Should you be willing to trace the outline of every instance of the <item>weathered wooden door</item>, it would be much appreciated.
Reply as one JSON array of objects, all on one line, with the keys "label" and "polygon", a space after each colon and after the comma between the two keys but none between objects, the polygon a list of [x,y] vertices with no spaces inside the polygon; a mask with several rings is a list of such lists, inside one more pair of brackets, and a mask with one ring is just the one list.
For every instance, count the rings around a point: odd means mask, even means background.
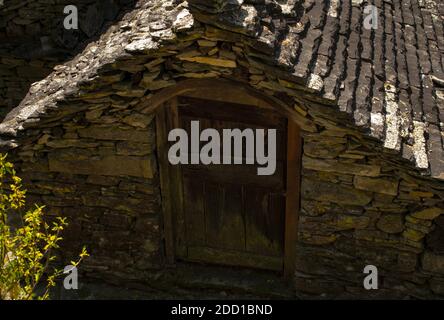
[{"label": "weathered wooden door", "polygon": [[277,160],[275,174],[270,176],[258,176],[257,171],[258,164],[252,165],[209,165],[195,164],[181,165],[179,174],[182,185],[182,203],[180,212],[176,212],[176,250],[178,258],[189,261],[251,267],[273,270],[283,270],[285,223],[285,194],[286,132],[287,120],[279,116],[274,111],[238,104],[231,104],[199,99],[180,97],[177,101],[177,115],[176,126],[186,130],[191,138],[191,121],[199,121],[201,131],[207,128],[219,130],[221,138],[223,129],[277,129]]}]

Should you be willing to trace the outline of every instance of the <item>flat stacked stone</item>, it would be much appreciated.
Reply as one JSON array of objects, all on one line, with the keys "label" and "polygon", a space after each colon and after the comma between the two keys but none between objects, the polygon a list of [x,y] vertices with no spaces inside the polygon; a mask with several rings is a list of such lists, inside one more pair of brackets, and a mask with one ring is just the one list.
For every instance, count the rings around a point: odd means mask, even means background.
[{"label": "flat stacked stone", "polygon": [[[130,7],[133,1],[121,0],[109,0],[95,1],[91,0],[71,1],[55,1],[41,0],[30,1],[8,0],[0,8],[0,120],[13,108],[17,106],[29,90],[31,84],[44,78],[52,72],[54,67],[70,59],[84,48],[85,42],[101,33],[102,28],[107,24],[117,18],[119,13]],[[77,7],[80,21],[78,30],[66,30],[63,25],[63,20],[68,16],[64,12],[64,7],[73,4]]]},{"label": "flat stacked stone", "polygon": [[440,94],[439,60],[441,38],[429,30],[440,30],[442,9],[433,3],[375,1],[376,5],[384,13],[380,28],[370,31],[363,29],[364,4],[360,1],[192,1],[143,1],[69,62],[58,66],[48,77],[32,86],[26,98],[0,124],[1,143],[18,165],[30,186],[30,195],[39,203],[46,204],[54,214],[63,214],[74,219],[67,242],[74,249],[78,235],[92,247],[94,255],[87,263],[88,272],[126,279],[162,268],[161,201],[155,144],[154,110],[149,104],[154,94],[188,79],[220,78],[232,80],[262,91],[286,105],[294,121],[300,126],[304,140],[297,270],[295,286],[308,294],[328,294],[344,297],[369,297],[362,287],[362,269],[367,264],[378,265],[385,280],[381,295],[422,298],[444,296],[441,243],[444,236],[440,220],[443,212],[444,188],[439,167],[442,129],[436,119]]}]

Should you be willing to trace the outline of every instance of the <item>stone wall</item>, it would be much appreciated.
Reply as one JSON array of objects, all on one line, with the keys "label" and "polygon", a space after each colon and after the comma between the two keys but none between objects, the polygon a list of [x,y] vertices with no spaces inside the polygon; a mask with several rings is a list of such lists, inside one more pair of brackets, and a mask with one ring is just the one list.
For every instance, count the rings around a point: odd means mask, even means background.
[{"label": "stone wall", "polygon": [[83,269],[87,274],[100,272],[104,277],[110,272],[114,278],[125,271],[125,278],[138,272],[162,265],[160,221],[161,216],[159,180],[154,152],[155,144],[155,129],[152,116],[147,116],[107,106],[93,104],[92,110],[70,121],[51,128],[45,129],[37,144],[22,149],[19,155],[23,159],[27,159],[27,155],[35,154],[22,164],[22,171],[29,196],[28,201],[47,205],[50,216],[62,215],[69,219],[69,228],[64,235],[63,256],[67,259],[76,255],[80,245],[86,245],[91,254]]},{"label": "stone wall", "polygon": [[[115,20],[119,12],[130,6],[135,1],[129,0],[103,0],[99,1],[87,0],[70,1],[66,0],[57,1],[39,0],[28,1],[18,0],[6,0],[0,10],[0,119],[3,119],[5,115],[23,99],[28,91],[31,84],[42,79],[51,73],[56,65],[62,63],[81,51],[87,41],[100,33],[101,29],[111,21]],[[66,30],[63,26],[63,21],[66,16],[63,11],[66,5],[77,5],[79,16],[79,30]]]},{"label": "stone wall", "polygon": [[[331,127],[321,129],[317,132],[304,132],[304,145],[301,214],[299,224],[295,286],[299,295],[332,297],[369,297],[373,293],[363,290],[363,268],[369,264],[378,266],[381,277],[380,289],[374,293],[384,297],[407,297],[428,298],[444,295],[443,284],[444,257],[442,247],[444,236],[441,219],[435,219],[444,212],[442,197],[444,188],[418,176],[412,176],[407,163],[400,164],[383,158],[375,145],[354,131]],[[51,216],[61,215],[68,217],[70,225],[65,235],[63,255],[66,260],[76,254],[82,244],[86,245],[92,256],[83,263],[82,270],[87,276],[107,278],[114,282],[143,279],[145,273],[163,268],[163,246],[161,216],[161,194],[156,160],[154,115],[138,110],[134,99],[112,101],[99,96],[81,99],[90,108],[60,123],[51,123],[42,129],[38,141],[23,147],[13,156],[18,158],[25,185],[28,189],[30,201],[46,205]]]},{"label": "stone wall", "polygon": [[[0,127],[4,147],[9,148],[11,158],[19,167],[32,201],[45,204],[52,215],[65,215],[71,221],[63,251],[67,258],[76,253],[82,244],[87,244],[91,257],[82,265],[87,275],[109,279],[113,281],[146,280],[144,273],[163,268],[161,213],[161,198],[155,148],[154,114],[149,102],[155,93],[191,78],[220,78],[233,80],[261,91],[287,107],[291,118],[300,126],[304,140],[301,214],[299,225],[297,268],[294,283],[298,295],[348,297],[444,297],[443,223],[440,216],[443,212],[444,187],[442,183],[427,176],[410,161],[383,147],[380,142],[355,126],[349,114],[337,110],[332,102],[315,95],[320,90],[315,78],[308,87],[284,68],[273,64],[271,53],[274,44],[265,45],[240,32],[223,30],[216,26],[197,22],[187,8],[170,6],[166,4],[139,18],[150,27],[149,34],[138,34],[129,42],[125,35],[113,39],[112,33],[132,28],[131,24],[118,25],[97,42],[89,45],[83,54],[32,87],[30,94]],[[373,292],[363,291],[363,269],[368,263],[379,267],[382,278],[379,290]],[[98,54],[99,49],[120,48],[104,58]],[[80,72],[76,68],[80,64],[95,66]],[[60,79],[73,81],[71,86],[61,86]]]},{"label": "stone wall", "polygon": [[[439,244],[444,241],[439,221],[434,221],[444,210],[442,203],[442,185],[436,190],[425,181],[412,176],[398,164],[381,158],[379,151],[370,143],[344,131],[327,130],[305,136],[303,163],[302,196],[302,209],[299,226],[299,239],[297,267],[299,273],[295,283],[301,290],[317,294],[322,291],[326,295],[346,297],[369,297],[374,296],[430,298],[442,294],[442,266],[443,256],[439,256]],[[380,278],[379,289],[373,292],[363,290],[363,270],[366,265],[378,266]]]}]

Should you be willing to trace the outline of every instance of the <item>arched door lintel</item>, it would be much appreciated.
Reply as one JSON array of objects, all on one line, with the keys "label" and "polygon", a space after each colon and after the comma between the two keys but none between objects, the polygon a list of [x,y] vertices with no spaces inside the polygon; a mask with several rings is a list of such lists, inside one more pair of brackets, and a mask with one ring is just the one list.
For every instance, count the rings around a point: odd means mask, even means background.
[{"label": "arched door lintel", "polygon": [[267,95],[260,91],[242,82],[226,79],[188,79],[190,80],[179,81],[176,85],[162,89],[151,96],[146,98],[139,103],[137,109],[146,112],[154,112],[168,101],[178,96],[185,95],[191,95],[195,93],[204,91],[209,92],[213,92],[206,96],[202,96],[202,98],[207,98],[212,101],[212,94],[223,92],[226,96],[243,97],[256,100],[263,102],[262,106],[271,108],[295,124],[299,130],[301,121],[305,121],[293,108],[275,97]]}]

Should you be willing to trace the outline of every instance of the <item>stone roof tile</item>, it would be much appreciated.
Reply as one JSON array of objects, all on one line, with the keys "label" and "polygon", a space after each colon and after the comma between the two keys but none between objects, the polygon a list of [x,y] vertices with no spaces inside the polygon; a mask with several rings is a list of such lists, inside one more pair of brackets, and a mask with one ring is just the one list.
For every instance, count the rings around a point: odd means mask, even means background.
[{"label": "stone roof tile", "polygon": [[[444,149],[443,145],[444,119],[444,7],[439,0],[398,0],[390,1],[334,0],[330,1],[310,0],[200,0],[178,1],[150,0],[140,2],[136,9],[68,64],[62,66],[46,79],[34,85],[22,104],[11,113],[0,127],[3,133],[15,133],[29,118],[38,117],[53,105],[57,99],[65,99],[71,91],[76,92],[79,83],[99,77],[105,64],[125,63],[126,59],[132,59],[131,54],[154,52],[166,47],[176,36],[175,32],[194,26],[196,32],[203,32],[194,20],[230,31],[231,35],[220,33],[219,37],[243,37],[249,53],[248,60],[252,65],[265,61],[271,74],[286,72],[285,77],[311,88],[311,93],[338,107],[337,112],[345,112],[355,124],[380,141],[386,147],[415,162],[417,168],[428,169],[434,178],[444,179]],[[366,27],[370,4],[377,9],[378,24],[375,29]],[[60,83],[61,74],[72,85],[66,87],[67,81]]]}]

